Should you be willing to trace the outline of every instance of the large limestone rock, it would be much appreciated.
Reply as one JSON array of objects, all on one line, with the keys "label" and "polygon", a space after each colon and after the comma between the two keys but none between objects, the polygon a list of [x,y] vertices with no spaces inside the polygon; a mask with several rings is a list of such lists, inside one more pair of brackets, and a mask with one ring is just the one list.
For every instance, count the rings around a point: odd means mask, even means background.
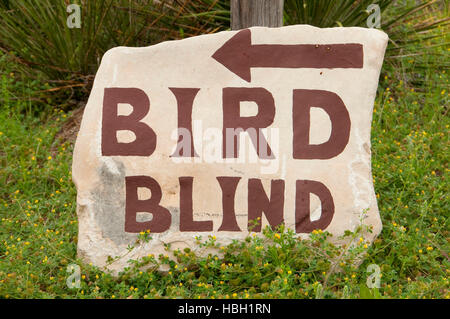
[{"label": "large limestone rock", "polygon": [[[360,28],[334,28],[322,29],[304,25],[271,29],[260,27],[201,36],[140,48],[119,47],[109,50],[103,57],[84,114],[75,147],[73,161],[73,179],[77,188],[77,212],[79,220],[78,252],[83,259],[98,266],[105,266],[108,256],[120,258],[106,267],[116,272],[127,266],[127,261],[144,255],[165,253],[163,243],[171,243],[173,248],[195,247],[195,236],[214,235],[223,243],[248,236],[248,221],[260,218],[262,227],[283,223],[304,237],[314,229],[324,229],[338,236],[362,223],[373,226],[373,232],[366,239],[372,241],[382,229],[372,181],[370,136],[373,105],[388,36],[379,30]],[[139,232],[150,228],[152,240],[127,253],[127,247],[135,242]],[[238,146],[230,132],[239,127],[247,131],[236,135],[241,142]]]}]

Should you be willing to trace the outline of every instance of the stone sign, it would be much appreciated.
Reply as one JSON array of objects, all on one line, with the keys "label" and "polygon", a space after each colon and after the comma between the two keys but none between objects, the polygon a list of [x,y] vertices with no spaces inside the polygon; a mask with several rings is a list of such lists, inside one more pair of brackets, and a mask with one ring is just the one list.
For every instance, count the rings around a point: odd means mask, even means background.
[{"label": "stone sign", "polygon": [[[173,248],[195,247],[195,236],[215,235],[220,243],[227,244],[233,239],[244,239],[251,231],[259,232],[266,226],[284,225],[303,237],[316,229],[324,229],[337,236],[356,228],[364,214],[364,223],[374,227],[367,240],[372,241],[382,228],[372,181],[370,141],[372,111],[388,35],[378,30],[361,28],[334,28],[322,29],[304,25],[277,28],[255,27],[238,31],[229,31],[206,35],[139,48],[119,47],[109,50],[103,57],[84,114],[75,147],[73,161],[73,179],[77,188],[77,212],[79,220],[78,252],[81,258],[98,266],[104,266],[109,256],[119,258],[107,268],[117,272],[127,265],[127,261],[149,254],[165,253],[163,244],[170,243]],[[135,242],[139,232],[151,232],[152,240],[127,253],[127,247]],[[250,227],[254,220],[261,220],[254,228]]]}]

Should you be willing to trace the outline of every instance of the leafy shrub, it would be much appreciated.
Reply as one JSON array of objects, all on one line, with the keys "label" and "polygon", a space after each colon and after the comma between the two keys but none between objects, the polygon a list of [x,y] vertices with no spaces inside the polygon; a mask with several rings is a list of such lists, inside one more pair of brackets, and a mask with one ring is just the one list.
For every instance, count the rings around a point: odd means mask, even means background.
[{"label": "leafy shrub", "polygon": [[367,9],[371,4],[378,4],[382,13],[393,1],[389,0],[361,0],[357,1],[353,0],[340,0],[338,4],[337,1],[323,0],[285,0],[284,5],[284,25],[301,24],[308,24],[320,27],[355,26],[362,26],[366,27],[366,21],[370,13]]},{"label": "leafy shrub", "polygon": [[[1,5],[0,16],[3,22],[0,28],[0,45],[5,52],[11,50],[17,53],[20,62],[44,72],[50,79],[66,79],[67,77],[88,76],[95,73],[100,59],[105,51],[114,46],[143,46],[153,44],[169,38],[176,38],[185,34],[179,27],[187,19],[181,19],[180,14],[190,14],[194,10],[203,10],[206,6],[200,6],[194,2],[189,2],[189,6],[182,6],[183,10],[164,2],[149,0],[111,0],[79,1],[81,9],[81,28],[69,28],[66,23],[69,13],[65,12],[69,1],[53,0],[30,1],[24,0],[19,0]],[[185,27],[189,29],[188,36],[215,30],[209,30],[204,27],[195,28],[194,23]],[[170,28],[175,29],[177,34],[170,33]],[[175,27],[174,20],[180,18]],[[206,23],[209,18],[203,18]]]},{"label": "leafy shrub", "polygon": [[[146,0],[113,0],[79,1],[45,0],[37,1],[17,0],[13,1],[3,0],[0,4],[0,49],[5,52],[12,52],[11,56],[21,63],[28,75],[36,77],[37,73],[53,85],[47,92],[64,91],[71,91],[67,99],[73,98],[83,100],[88,92],[101,58],[105,51],[114,46],[147,46],[158,42],[229,29],[229,19],[230,3],[225,0],[164,0],[160,1]],[[444,33],[450,18],[446,17],[447,0],[428,0],[418,4],[414,1],[377,0],[382,13],[381,26],[390,36],[391,41],[387,53],[387,61],[398,70],[408,71],[411,75],[407,78],[404,73],[397,75],[407,82],[411,81],[418,85],[424,80],[414,75],[414,70],[432,63],[432,56],[427,48],[445,44],[444,37],[438,37],[434,31],[439,28]],[[344,0],[339,2],[326,0],[286,0],[284,19],[286,25],[305,23],[321,27],[346,26],[366,26],[366,21],[370,13],[367,9],[374,0]],[[68,28],[66,21],[69,15],[66,11],[67,5],[73,2],[81,5],[81,28]],[[411,52],[411,44],[426,41],[431,43],[420,51]],[[407,56],[418,56],[413,64],[405,64],[398,59]]]}]

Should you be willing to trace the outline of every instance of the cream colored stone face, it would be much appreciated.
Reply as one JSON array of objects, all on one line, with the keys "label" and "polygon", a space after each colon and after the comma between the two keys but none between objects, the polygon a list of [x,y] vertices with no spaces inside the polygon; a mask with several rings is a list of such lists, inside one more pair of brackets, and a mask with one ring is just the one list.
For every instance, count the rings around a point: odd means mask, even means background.
[{"label": "cream colored stone face", "polygon": [[[388,35],[378,30],[361,28],[334,28],[322,29],[304,25],[269,29],[259,27],[251,28],[251,45],[278,45],[277,49],[283,50],[282,45],[290,46],[304,44],[318,46],[336,44],[361,44],[363,53],[362,67],[304,67],[294,64],[289,68],[283,55],[274,54],[266,67],[256,63],[250,68],[251,78],[236,73],[211,56],[238,32],[230,31],[167,42],[144,48],[118,47],[110,50],[104,55],[87,104],[76,143],[73,160],[73,179],[77,188],[77,210],[79,221],[78,252],[84,260],[101,267],[106,265],[107,257],[124,256],[127,252],[127,246],[135,242],[138,233],[125,232],[126,192],[126,176],[148,176],[157,181],[162,191],[161,206],[169,210],[171,217],[170,227],[166,231],[152,234],[153,240],[137,248],[107,267],[115,272],[127,266],[127,261],[144,255],[164,253],[163,243],[171,243],[173,248],[184,247],[195,248],[194,237],[213,234],[224,244],[248,235],[248,179],[260,179],[266,194],[270,198],[272,180],[284,180],[284,194],[283,216],[285,225],[296,230],[296,180],[307,180],[320,182],[328,189],[333,199],[334,213],[330,222],[325,229],[336,236],[360,224],[363,211],[367,210],[363,223],[373,226],[373,232],[367,240],[372,241],[382,230],[371,174],[370,132],[373,106]],[[332,92],[340,98],[348,112],[351,125],[346,145],[342,152],[329,159],[294,159],[293,142],[293,90],[320,90]],[[150,100],[150,111],[140,120],[156,133],[156,147],[150,156],[102,156],[102,125],[105,88],[136,88],[142,90]],[[244,134],[237,159],[222,159],[222,132],[224,120],[223,102],[224,88],[263,88],[272,95],[275,107],[273,120],[264,133],[274,155],[274,159],[259,159],[249,138]],[[198,88],[192,107],[192,126],[194,146],[199,158],[171,158],[177,146],[178,110],[177,98],[169,88]],[[197,221],[212,221],[212,231],[180,231],[180,177],[193,177],[192,191],[193,219]],[[222,191],[217,178],[221,176],[240,177],[235,194],[234,206],[237,224],[241,231],[219,231],[223,220]],[[332,131],[331,117],[322,107],[311,107],[309,144],[323,144],[330,138]],[[319,196],[310,194],[310,221],[323,219]],[[240,104],[240,117],[258,116],[257,102],[243,100]],[[128,130],[119,130],[116,134],[118,143],[131,143],[137,136]],[[126,103],[118,103],[118,115],[128,116],[133,113],[134,107]],[[143,200],[156,195],[144,187],[138,189],[138,199]],[[152,219],[150,212],[137,212],[135,222],[144,222]],[[262,227],[268,226],[268,220],[263,212]],[[344,56],[341,63],[354,63]]]}]

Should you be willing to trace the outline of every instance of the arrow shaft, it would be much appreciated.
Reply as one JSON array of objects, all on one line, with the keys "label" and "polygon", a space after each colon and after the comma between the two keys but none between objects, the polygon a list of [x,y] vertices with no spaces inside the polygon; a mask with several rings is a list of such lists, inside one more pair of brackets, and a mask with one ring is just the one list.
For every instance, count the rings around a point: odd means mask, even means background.
[{"label": "arrow shaft", "polygon": [[363,48],[361,44],[351,43],[346,44],[337,44],[319,45],[309,44],[287,45],[251,45],[249,52],[250,67],[294,68],[363,68]]}]

